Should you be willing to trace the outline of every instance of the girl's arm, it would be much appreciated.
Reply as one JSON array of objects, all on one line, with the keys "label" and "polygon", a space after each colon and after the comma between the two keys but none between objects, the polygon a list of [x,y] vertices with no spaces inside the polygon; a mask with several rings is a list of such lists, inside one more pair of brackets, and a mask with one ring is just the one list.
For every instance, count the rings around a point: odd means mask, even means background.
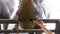
[{"label": "girl's arm", "polygon": [[47,34],[52,34],[52,32],[47,29],[46,28],[43,24],[45,22],[41,21],[34,21],[35,23],[36,24],[41,27],[43,31]]},{"label": "girl's arm", "polygon": [[52,32],[47,29],[46,28],[43,24],[45,22],[41,21],[38,21],[37,25],[41,27],[44,32],[46,32],[46,34],[52,34]]}]

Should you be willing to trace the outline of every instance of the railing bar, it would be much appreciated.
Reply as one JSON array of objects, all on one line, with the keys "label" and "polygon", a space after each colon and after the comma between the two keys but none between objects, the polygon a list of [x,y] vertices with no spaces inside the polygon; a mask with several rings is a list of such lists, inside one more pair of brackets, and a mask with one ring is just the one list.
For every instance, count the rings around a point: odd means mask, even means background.
[{"label": "railing bar", "polygon": [[[9,33],[14,33],[18,32],[19,33],[23,31],[24,32],[43,32],[43,30],[39,29],[26,29],[24,30],[0,30],[0,33],[11,32]],[[55,32],[55,30],[52,30],[50,31]]]},{"label": "railing bar", "polygon": [[[0,23],[18,23],[18,20],[14,20],[4,19],[0,19]],[[46,23],[56,23],[60,20],[58,19],[44,19],[42,20]]]}]

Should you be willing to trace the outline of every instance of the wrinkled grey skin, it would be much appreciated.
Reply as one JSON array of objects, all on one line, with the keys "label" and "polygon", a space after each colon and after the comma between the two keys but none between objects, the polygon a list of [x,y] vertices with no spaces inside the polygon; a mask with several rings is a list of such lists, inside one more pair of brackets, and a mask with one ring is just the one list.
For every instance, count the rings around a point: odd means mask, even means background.
[{"label": "wrinkled grey skin", "polygon": [[14,0],[4,0],[4,1],[9,9],[11,15],[13,13],[14,9],[14,4],[15,6]]},{"label": "wrinkled grey skin", "polygon": [[[13,8],[14,4],[14,1],[12,0],[0,0],[0,19],[10,19],[10,17],[12,14],[14,10],[14,6]],[[9,24],[4,24],[3,28],[4,26],[4,29],[7,29],[8,25]],[[13,19],[16,18],[15,16]],[[1,28],[1,27],[0,26],[0,28]]]},{"label": "wrinkled grey skin", "polygon": [[[12,15],[15,7],[14,8],[15,4],[14,0],[4,0],[4,1],[6,4],[9,10],[10,16]],[[12,19],[17,19],[18,18],[16,14]]]},{"label": "wrinkled grey skin", "polygon": [[[3,0],[0,0],[0,19],[9,19],[9,16],[8,12],[9,10],[6,4]],[[6,15],[7,15],[7,16],[6,17]]]}]

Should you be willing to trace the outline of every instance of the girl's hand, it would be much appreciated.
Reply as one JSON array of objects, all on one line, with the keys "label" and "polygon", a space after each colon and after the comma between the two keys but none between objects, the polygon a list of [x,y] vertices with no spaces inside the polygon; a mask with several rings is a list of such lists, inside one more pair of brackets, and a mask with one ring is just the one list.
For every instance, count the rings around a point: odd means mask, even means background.
[{"label": "girl's hand", "polygon": [[42,21],[37,21],[37,24],[41,27],[45,27],[44,24],[44,22]]}]

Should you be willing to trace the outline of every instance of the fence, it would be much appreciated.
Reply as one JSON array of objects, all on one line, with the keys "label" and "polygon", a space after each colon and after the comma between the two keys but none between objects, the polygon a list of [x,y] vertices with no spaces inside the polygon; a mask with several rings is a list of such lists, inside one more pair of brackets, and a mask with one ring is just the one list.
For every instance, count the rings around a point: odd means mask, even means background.
[{"label": "fence", "polygon": [[[43,31],[40,29],[25,29],[23,30],[0,30],[0,33],[7,33],[5,34],[12,33],[17,33],[17,34],[23,31],[24,32],[36,32],[36,34],[41,34]],[[58,30],[59,24],[58,23],[60,22],[59,19],[40,19],[42,20],[46,23],[56,23],[57,25],[56,24],[56,29],[55,30],[51,30],[51,31],[56,33],[57,34],[58,34]],[[8,24],[12,23],[13,25],[13,23],[18,24],[18,20],[9,20],[7,19],[3,20],[5,19],[0,19],[0,24]],[[58,27],[57,28],[57,26],[58,26]]]}]

